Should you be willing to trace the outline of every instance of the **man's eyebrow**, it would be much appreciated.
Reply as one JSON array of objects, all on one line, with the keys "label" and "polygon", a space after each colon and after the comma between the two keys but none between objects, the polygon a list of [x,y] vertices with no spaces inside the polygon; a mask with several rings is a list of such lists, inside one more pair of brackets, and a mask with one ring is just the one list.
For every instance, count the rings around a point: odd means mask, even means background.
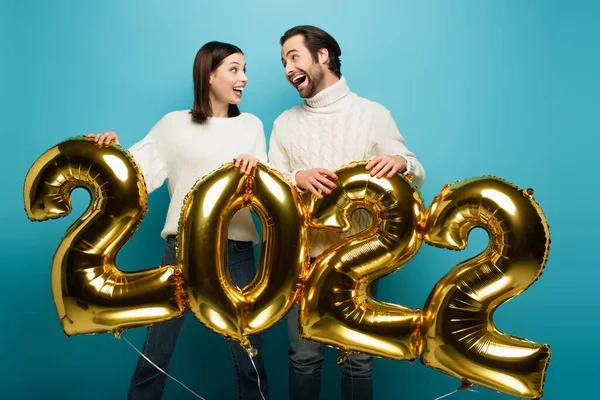
[{"label": "man's eyebrow", "polygon": [[290,53],[294,52],[298,52],[297,51],[296,49],[291,49],[286,53],[285,57],[287,57]]},{"label": "man's eyebrow", "polygon": [[291,49],[286,52],[285,56],[282,56],[281,59],[283,65],[286,66],[286,63],[285,58],[286,58],[291,54],[289,53],[298,52],[298,50],[296,49]]}]

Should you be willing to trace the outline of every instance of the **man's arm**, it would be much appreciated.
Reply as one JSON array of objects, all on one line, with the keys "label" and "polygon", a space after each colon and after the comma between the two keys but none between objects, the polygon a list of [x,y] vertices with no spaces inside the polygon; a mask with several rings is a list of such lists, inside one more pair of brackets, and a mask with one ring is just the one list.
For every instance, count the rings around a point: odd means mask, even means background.
[{"label": "man's arm", "polygon": [[377,150],[381,155],[372,160],[375,164],[367,166],[374,169],[380,166],[379,172],[389,165],[388,172],[395,166],[400,168],[397,172],[407,175],[411,174],[413,183],[418,187],[421,187],[425,180],[425,173],[424,169],[414,154],[407,147],[404,139],[399,131],[395,122],[389,111],[387,111],[387,122],[383,131],[378,137],[377,146]]},{"label": "man's arm", "polygon": [[335,185],[332,181],[338,177],[333,172],[322,168],[317,168],[305,170],[303,169],[297,169],[291,172],[290,158],[285,147],[281,143],[280,133],[277,130],[277,124],[275,123],[271,134],[269,150],[269,166],[278,170],[285,177],[291,181],[293,185],[303,190],[308,190],[319,198],[323,198],[321,193],[329,194]]}]

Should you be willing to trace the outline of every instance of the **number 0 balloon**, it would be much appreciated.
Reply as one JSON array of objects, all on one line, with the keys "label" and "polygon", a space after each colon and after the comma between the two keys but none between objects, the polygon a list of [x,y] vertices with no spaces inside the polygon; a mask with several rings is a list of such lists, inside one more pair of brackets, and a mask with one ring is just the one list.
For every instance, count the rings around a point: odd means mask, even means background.
[{"label": "number 0 balloon", "polygon": [[[255,169],[253,176],[243,175],[229,163],[202,179],[188,195],[183,207],[179,235],[181,244],[180,263],[183,267],[189,307],[199,321],[212,331],[240,342],[245,348],[250,349],[250,343],[246,336],[264,330],[278,322],[294,304],[299,287],[299,278],[307,260],[306,246],[307,230],[304,223],[304,214],[297,191],[277,173],[259,164]],[[234,213],[245,205],[257,213],[263,229],[263,236],[257,276],[246,288],[239,288],[232,283],[227,271],[227,228]]]}]

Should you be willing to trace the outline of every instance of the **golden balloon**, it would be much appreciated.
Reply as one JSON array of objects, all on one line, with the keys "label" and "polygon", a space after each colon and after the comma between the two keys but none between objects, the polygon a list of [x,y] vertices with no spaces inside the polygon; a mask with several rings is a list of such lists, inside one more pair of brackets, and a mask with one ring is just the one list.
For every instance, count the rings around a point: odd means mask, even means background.
[{"label": "golden balloon", "polygon": [[[163,266],[138,272],[122,272],[115,263],[117,253],[135,232],[146,212],[146,191],[142,174],[129,154],[119,146],[100,148],[84,138],[72,138],[51,148],[34,163],[26,177],[23,194],[28,217],[35,221],[64,217],[71,212],[70,193],[79,186],[91,193],[91,204],[84,214],[68,229],[52,261],[51,286],[59,318],[66,335],[111,332],[158,323],[180,316],[187,303],[197,319],[210,330],[237,341],[255,355],[247,336],[267,329],[282,319],[295,302],[299,302],[300,336],[350,352],[358,352],[380,357],[411,360],[418,358],[427,366],[460,379],[464,386],[477,385],[510,395],[527,398],[542,398],[544,381],[551,353],[549,346],[506,334],[495,327],[492,316],[497,307],[522,293],[540,277],[547,260],[551,237],[545,216],[534,199],[532,189],[523,190],[499,178],[485,176],[445,185],[425,213],[422,198],[409,178],[399,175],[389,179],[371,177],[362,161],[336,169],[337,185],[325,198],[307,197],[306,209],[295,187],[277,172],[259,163],[249,176],[241,173],[229,162],[198,181],[186,197],[179,222],[177,266]],[[399,270],[413,258],[423,243],[453,250],[465,249],[469,232],[478,226],[489,233],[489,246],[479,255],[456,265],[435,285],[422,310],[377,301],[369,295],[372,283]],[[234,214],[244,206],[254,211],[263,229],[257,277],[247,286],[239,289],[229,277],[227,257],[228,225]],[[309,228],[345,232],[351,228],[351,214],[360,208],[371,214],[371,224],[363,231],[348,237],[325,252],[309,267]]]},{"label": "golden balloon", "polygon": [[351,214],[360,207],[371,212],[372,222],[368,228],[329,249],[315,260],[307,277],[300,303],[300,328],[302,337],[330,345],[348,352],[359,352],[382,357],[411,360],[418,357],[420,310],[382,302],[371,298],[369,288],[371,283],[398,270],[414,256],[421,246],[419,224],[424,214],[422,199],[414,186],[403,176],[397,175],[390,179],[372,177],[365,169],[366,162],[349,164],[335,171],[338,177],[335,189],[322,199],[312,197],[308,208],[309,222],[312,229],[328,229],[344,233],[350,229]]},{"label": "golden balloon", "polygon": [[119,332],[124,329],[148,325],[168,320],[181,315],[184,305],[180,288],[181,274],[177,266],[167,266],[131,273],[121,271],[115,263],[117,253],[135,232],[146,212],[147,206],[145,185],[140,171],[126,151],[117,145],[101,149],[85,138],[72,138],[53,147],[36,160],[26,176],[24,187],[25,210],[32,221],[41,221],[63,217],[71,213],[70,194],[76,187],[84,187],[92,198],[89,208],[67,231],[53,258],[51,274],[51,283],[54,300],[60,321],[67,336],[85,333]]},{"label": "golden balloon", "polygon": [[[179,262],[183,267],[189,307],[199,321],[211,330],[239,342],[244,348],[251,349],[247,335],[259,332],[272,326],[285,316],[295,302],[299,287],[299,278],[307,263],[306,241],[307,233],[302,206],[296,189],[278,173],[258,163],[251,176],[243,175],[229,163],[202,179],[188,194],[182,211],[179,234]],[[238,288],[230,279],[227,267],[227,228],[234,213],[242,207],[248,207],[255,212],[261,223],[263,233],[258,271],[254,280],[246,288]]]},{"label": "golden balloon", "polygon": [[493,313],[500,305],[520,294],[536,281],[541,274],[547,260],[550,243],[549,229],[544,214],[530,193],[498,178],[484,177],[457,182],[445,188],[433,201],[427,213],[423,239],[429,244],[459,251],[466,247],[469,231],[479,226],[488,232],[490,239],[487,249],[474,258],[459,263],[435,286],[426,302],[423,312],[421,361],[428,366],[470,383],[515,396],[539,399],[543,394],[543,385],[550,356],[550,347],[513,336],[497,330],[492,319]]}]

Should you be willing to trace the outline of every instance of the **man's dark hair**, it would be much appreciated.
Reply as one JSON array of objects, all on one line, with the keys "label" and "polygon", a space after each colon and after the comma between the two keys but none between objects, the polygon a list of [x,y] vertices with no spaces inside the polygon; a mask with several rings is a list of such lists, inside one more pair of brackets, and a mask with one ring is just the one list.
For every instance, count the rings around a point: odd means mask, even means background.
[{"label": "man's dark hair", "polygon": [[328,67],[330,71],[339,77],[341,77],[341,62],[339,58],[341,55],[341,50],[338,43],[330,34],[323,30],[314,26],[306,25],[300,25],[287,30],[281,38],[280,43],[281,47],[290,38],[297,35],[302,35],[304,40],[305,45],[311,54],[314,61],[318,63],[318,51],[324,47],[329,53],[329,62]]}]

